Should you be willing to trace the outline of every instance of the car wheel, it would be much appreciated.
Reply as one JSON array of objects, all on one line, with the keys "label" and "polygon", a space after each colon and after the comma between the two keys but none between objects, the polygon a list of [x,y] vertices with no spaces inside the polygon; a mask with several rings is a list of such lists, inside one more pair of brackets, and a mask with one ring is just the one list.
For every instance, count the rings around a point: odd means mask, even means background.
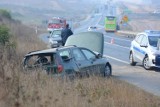
[{"label": "car wheel", "polygon": [[111,67],[108,63],[105,67],[104,73],[104,77],[108,77],[112,75]]},{"label": "car wheel", "polygon": [[133,53],[131,52],[129,57],[130,63],[130,65],[135,66],[136,64],[136,62],[134,62]]},{"label": "car wheel", "polygon": [[147,55],[143,60],[143,67],[147,70],[151,69],[151,67],[149,65],[149,59]]}]

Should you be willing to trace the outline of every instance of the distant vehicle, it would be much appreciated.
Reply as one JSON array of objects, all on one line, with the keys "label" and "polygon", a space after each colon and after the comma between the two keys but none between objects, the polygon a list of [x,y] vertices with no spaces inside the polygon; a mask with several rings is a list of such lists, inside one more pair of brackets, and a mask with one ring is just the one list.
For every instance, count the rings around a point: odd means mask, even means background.
[{"label": "distant vehicle", "polygon": [[116,31],[117,29],[117,20],[115,16],[106,16],[105,19],[105,31]]},{"label": "distant vehicle", "polygon": [[97,27],[95,26],[89,26],[88,29],[88,31],[97,31]]},{"label": "distant vehicle", "polygon": [[49,44],[51,48],[53,48],[57,47],[62,46],[61,30],[63,29],[55,29],[50,33],[49,40]]},{"label": "distant vehicle", "polygon": [[50,33],[53,31],[51,30],[57,29],[61,29],[66,26],[66,19],[57,17],[55,17],[51,19],[48,21],[48,28],[47,29],[49,32]]},{"label": "distant vehicle", "polygon": [[160,47],[160,42],[157,46],[158,40],[160,40],[160,31],[148,31],[150,30],[137,34],[136,38],[132,41],[131,45],[129,59],[130,57],[130,65],[135,66],[137,62],[138,62],[142,63],[144,68],[147,70],[151,69],[152,67],[156,67],[160,68],[160,50],[157,48]]},{"label": "distant vehicle", "polygon": [[[66,46],[55,48],[37,51],[29,52],[29,53],[25,55],[23,63],[24,69],[29,70],[37,69],[38,68],[42,69],[48,73],[49,75],[50,73],[56,76],[61,76],[59,77],[69,76],[70,78],[75,77],[80,77],[94,75],[100,75],[106,77],[113,75],[112,74],[112,69],[111,65],[107,59],[108,58],[103,57],[104,38],[102,33],[92,32],[84,32],[78,34],[74,36],[70,36],[67,40],[66,44],[64,44],[69,46]],[[94,43],[94,45],[89,43],[90,44],[85,43],[90,41],[91,39]]]},{"label": "distant vehicle", "polygon": [[159,10],[155,10],[154,12],[153,10],[153,14],[160,14],[160,11]]}]

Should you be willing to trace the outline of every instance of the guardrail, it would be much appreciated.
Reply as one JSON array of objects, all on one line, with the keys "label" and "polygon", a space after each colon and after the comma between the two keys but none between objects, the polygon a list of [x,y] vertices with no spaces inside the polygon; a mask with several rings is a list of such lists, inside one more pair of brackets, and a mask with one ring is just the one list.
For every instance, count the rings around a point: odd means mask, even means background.
[{"label": "guardrail", "polygon": [[127,31],[123,31],[119,30],[118,32],[117,30],[117,34],[121,34],[130,38],[134,38],[139,32]]}]

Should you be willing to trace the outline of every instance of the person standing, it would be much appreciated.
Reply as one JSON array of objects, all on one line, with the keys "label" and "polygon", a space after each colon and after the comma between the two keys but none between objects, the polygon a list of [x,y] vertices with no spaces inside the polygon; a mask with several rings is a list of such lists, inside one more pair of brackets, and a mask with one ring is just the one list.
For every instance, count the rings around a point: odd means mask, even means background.
[{"label": "person standing", "polygon": [[63,28],[61,32],[62,42],[63,47],[64,46],[68,37],[72,35],[73,35],[73,33],[69,27],[69,23],[68,25],[67,23],[64,29]]}]

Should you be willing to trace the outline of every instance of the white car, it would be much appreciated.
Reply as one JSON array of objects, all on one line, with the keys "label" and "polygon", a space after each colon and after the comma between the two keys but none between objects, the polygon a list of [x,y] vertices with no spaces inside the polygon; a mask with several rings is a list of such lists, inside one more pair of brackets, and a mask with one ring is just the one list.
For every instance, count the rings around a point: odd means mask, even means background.
[{"label": "white car", "polygon": [[157,67],[160,68],[160,49],[159,51],[160,43],[160,31],[150,31],[148,30],[144,32],[138,34],[134,40],[132,41],[130,49],[130,53],[129,57],[130,61],[130,65],[135,66],[137,62],[138,62],[142,63],[144,68],[147,70],[148,70],[153,67]]},{"label": "white car", "polygon": [[57,29],[53,30],[50,34],[49,39],[49,44],[51,48],[55,48],[61,46],[62,44],[61,31],[61,29]]},{"label": "white car", "polygon": [[156,14],[160,14],[160,11],[158,10],[156,10],[152,13]]},{"label": "white car", "polygon": [[89,26],[88,29],[88,31],[97,31],[97,27],[95,26]]}]

